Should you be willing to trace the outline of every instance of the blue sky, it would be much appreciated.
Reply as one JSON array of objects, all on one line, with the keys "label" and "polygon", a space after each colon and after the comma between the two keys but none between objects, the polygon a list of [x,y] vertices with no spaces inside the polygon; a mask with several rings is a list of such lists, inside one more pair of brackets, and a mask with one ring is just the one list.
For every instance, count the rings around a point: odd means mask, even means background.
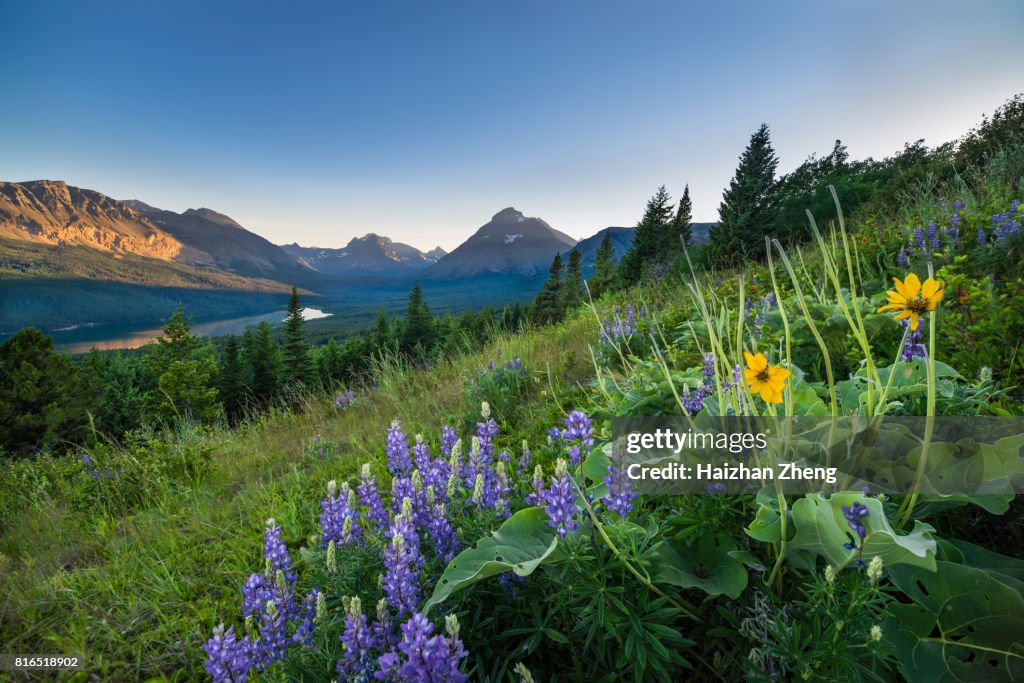
[{"label": "blue sky", "polygon": [[649,195],[663,182],[675,198],[689,182],[697,220],[715,221],[722,192],[751,133],[763,121],[770,125],[783,172],[842,138],[854,157],[885,156],[918,137],[934,144],[956,137],[1016,92],[1024,92],[1024,3],[1014,0],[970,3],[931,1],[719,2],[538,1],[402,2],[386,0],[329,3],[97,2],[6,2],[0,12],[0,180],[50,178],[175,210],[204,206],[226,213],[273,241],[337,247],[370,230],[422,247],[454,247],[503,207],[513,206],[579,238],[606,226],[635,224]]}]

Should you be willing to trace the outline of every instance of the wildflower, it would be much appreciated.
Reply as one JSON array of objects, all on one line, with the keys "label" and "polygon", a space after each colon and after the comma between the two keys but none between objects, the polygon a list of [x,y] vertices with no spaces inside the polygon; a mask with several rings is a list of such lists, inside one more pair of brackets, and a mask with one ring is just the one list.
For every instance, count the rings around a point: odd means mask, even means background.
[{"label": "wildflower", "polygon": [[304,645],[308,647],[312,644],[312,637],[316,627],[319,604],[321,600],[322,595],[318,589],[313,588],[303,602],[303,606],[302,621],[298,623],[293,639],[296,644]]},{"label": "wildflower", "polygon": [[289,642],[287,631],[288,627],[286,613],[272,600],[266,603],[259,616],[259,637],[255,642],[253,650],[253,661],[257,671],[262,672],[276,661],[284,658]]},{"label": "wildflower", "polygon": [[401,422],[396,418],[387,431],[386,444],[386,450],[388,466],[391,472],[396,475],[409,473],[413,467],[407,439],[401,428]]},{"label": "wildflower", "polygon": [[413,610],[418,601],[418,571],[421,560],[418,535],[412,521],[411,501],[404,499],[402,513],[397,514],[389,530],[390,542],[384,553],[385,575],[383,585],[388,604],[395,608],[400,616]]},{"label": "wildflower", "polygon": [[744,351],[747,367],[744,371],[745,377],[752,393],[759,394],[764,401],[770,403],[782,403],[782,391],[785,389],[786,379],[791,376],[791,371],[778,365],[770,366],[765,356],[761,353],[754,355]]},{"label": "wildflower", "polygon": [[914,233],[914,241],[915,245],[919,248],[924,248],[924,232],[921,227],[916,227]]},{"label": "wildflower", "polygon": [[332,539],[328,544],[326,556],[326,563],[329,574],[337,574],[336,549],[336,543]]},{"label": "wildflower", "polygon": [[496,465],[493,486],[493,504],[494,509],[500,511],[504,510],[507,515],[509,511],[506,504],[510,489],[508,476],[505,462],[499,461]]},{"label": "wildflower", "polygon": [[273,518],[267,520],[265,534],[265,542],[264,557],[271,572],[282,572],[289,585],[294,585],[296,576],[287,548],[281,539],[281,528]]},{"label": "wildflower", "polygon": [[824,575],[826,582],[830,585],[834,584],[836,577],[836,573],[834,567],[828,564],[825,569]]},{"label": "wildflower", "polygon": [[446,459],[450,458],[454,444],[458,441],[458,437],[454,429],[446,425],[442,427],[441,436],[441,452],[444,458]]},{"label": "wildflower", "polygon": [[[916,357],[927,357],[927,352],[925,344],[920,341],[923,336],[923,331],[920,329],[908,331],[901,354],[901,359],[905,362],[910,362]],[[908,328],[909,320],[901,320],[901,324],[904,328]]]},{"label": "wildflower", "polygon": [[498,575],[498,582],[505,594],[506,600],[510,605],[518,596],[520,591],[526,580],[526,576],[521,576],[512,572],[504,572]]},{"label": "wildflower", "polygon": [[365,616],[363,612],[360,598],[357,596],[346,599],[345,619],[344,623],[345,629],[343,633],[339,638],[344,650],[344,657],[337,662],[337,671],[345,679],[356,677],[367,670],[372,665],[371,650],[377,645],[377,639],[369,627]]},{"label": "wildflower", "polygon": [[608,467],[606,477],[602,480],[609,486],[609,494],[602,499],[608,509],[621,517],[625,517],[633,508],[633,501],[637,496],[626,473],[624,454],[621,450],[613,447],[611,455],[611,462]]},{"label": "wildflower", "polygon": [[428,683],[432,681],[443,681],[455,683],[462,683],[468,679],[458,668],[467,653],[458,635],[459,627],[455,615],[446,616],[446,635],[434,634],[434,625],[419,612],[414,612],[406,623],[401,626],[402,640],[397,646],[398,652],[389,652],[379,658],[380,671],[374,675],[380,680],[398,680],[413,683]]},{"label": "wildflower", "polygon": [[247,635],[239,641],[236,637],[233,626],[224,631],[224,624],[220,624],[213,630],[213,637],[205,644],[203,648],[207,655],[205,666],[206,671],[211,675],[215,683],[241,683],[247,680],[248,674],[251,667],[251,654],[252,644],[250,639]]},{"label": "wildflower", "polygon": [[992,382],[993,376],[992,368],[988,366],[983,366],[979,372],[979,380],[982,384]]},{"label": "wildflower", "polygon": [[542,498],[544,486],[543,469],[539,463],[534,469],[532,481],[532,488],[525,498],[525,503],[530,506],[537,506],[542,502]]},{"label": "wildflower", "polygon": [[381,499],[375,478],[371,475],[370,464],[363,464],[361,472],[361,481],[357,489],[360,504],[367,508],[365,519],[382,531],[388,528],[390,519]]},{"label": "wildflower", "polygon": [[858,502],[854,503],[852,507],[842,506],[842,510],[845,517],[850,528],[855,531],[862,541],[866,535],[866,530],[862,520],[869,515],[869,509],[862,503]]},{"label": "wildflower", "polygon": [[573,410],[564,421],[566,429],[562,432],[562,436],[567,440],[576,442],[568,447],[567,451],[570,457],[570,464],[575,466],[585,459],[593,442],[594,429],[592,427],[592,422],[583,411]]},{"label": "wildflower", "polygon": [[548,430],[549,443],[556,441],[561,438],[561,431],[557,427],[553,427]]},{"label": "wildflower", "polygon": [[522,445],[522,454],[517,464],[516,472],[518,477],[522,477],[530,468],[532,454],[530,449],[526,440],[523,440]]},{"label": "wildflower", "polygon": [[398,640],[395,631],[386,599],[382,598],[377,602],[376,609],[376,619],[373,625],[373,632],[377,647],[382,650],[390,650]]},{"label": "wildflower", "polygon": [[705,485],[705,491],[710,494],[718,495],[719,494],[723,494],[727,492],[727,486],[720,482],[712,482]]},{"label": "wildflower", "polygon": [[518,662],[512,671],[521,678],[520,679],[519,683],[536,683],[530,671],[522,662]]},{"label": "wildflower", "polygon": [[883,573],[883,559],[876,554],[869,563],[866,572],[869,581],[873,584],[877,584]]},{"label": "wildflower", "polygon": [[895,289],[887,292],[888,304],[880,308],[879,312],[888,310],[897,311],[896,320],[909,318],[911,331],[917,330],[921,316],[930,311],[935,311],[938,304],[944,296],[944,286],[938,281],[930,277],[922,284],[916,274],[910,272],[904,281],[894,277]]},{"label": "wildflower", "polygon": [[440,503],[434,506],[432,514],[427,524],[427,531],[430,537],[437,557],[445,564],[449,563],[454,556],[459,552],[460,546],[456,531],[447,517],[445,505]]},{"label": "wildflower", "polygon": [[322,543],[325,547],[332,542],[342,545],[348,545],[357,543],[362,534],[358,521],[358,514],[356,495],[347,482],[343,483],[339,492],[335,496],[336,484],[332,479],[328,486],[328,497],[321,502],[322,512],[320,516],[320,522],[322,530]]},{"label": "wildflower", "polygon": [[541,495],[549,521],[549,525],[556,528],[560,537],[564,538],[568,532],[576,530],[579,526],[573,518],[576,512],[576,501],[577,497],[573,490],[566,461],[560,458],[556,462],[555,472],[551,479],[551,486],[543,491]]},{"label": "wildflower", "polygon": [[335,397],[334,404],[335,409],[340,409],[348,407],[355,400],[355,395],[352,389],[348,389],[343,392],[339,391]]},{"label": "wildflower", "polygon": [[986,236],[985,231],[982,227],[977,230],[977,235],[976,240],[978,245],[984,245],[986,241]]},{"label": "wildflower", "polygon": [[879,642],[882,638],[883,633],[880,625],[875,624],[870,630],[870,637],[873,642]]}]

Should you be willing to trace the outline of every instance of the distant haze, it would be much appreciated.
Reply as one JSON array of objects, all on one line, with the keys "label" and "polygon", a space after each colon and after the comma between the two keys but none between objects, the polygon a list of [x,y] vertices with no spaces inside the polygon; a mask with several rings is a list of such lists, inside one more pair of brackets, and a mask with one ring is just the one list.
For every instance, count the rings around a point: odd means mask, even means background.
[{"label": "distant haze", "polygon": [[635,226],[647,199],[663,182],[675,198],[689,182],[696,222],[716,221],[721,194],[753,129],[767,121],[785,172],[842,138],[854,158],[890,155],[921,135],[932,145],[957,137],[1016,92],[1024,91],[1024,2],[1001,0],[967,4],[945,0],[756,3],[608,2],[359,2],[303,7],[261,2],[87,3],[6,3],[0,24],[3,106],[0,111],[0,180],[58,179],[123,200],[135,198],[178,213],[203,206],[225,214],[274,243],[341,247],[371,231],[426,251],[438,245],[450,251],[490,219],[497,207],[512,206],[579,240],[609,225]]}]

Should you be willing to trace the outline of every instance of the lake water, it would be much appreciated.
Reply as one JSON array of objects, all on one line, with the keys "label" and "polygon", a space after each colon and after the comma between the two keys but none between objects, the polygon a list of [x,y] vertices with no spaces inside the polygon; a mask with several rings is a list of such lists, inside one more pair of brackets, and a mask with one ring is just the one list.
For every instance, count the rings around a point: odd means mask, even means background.
[{"label": "lake water", "polygon": [[[107,325],[87,327],[51,332],[56,347],[70,354],[86,353],[94,347],[100,350],[128,349],[138,348],[152,342],[162,334],[162,325],[150,324],[140,325]],[[272,324],[283,322],[287,312],[283,310],[268,313],[240,317],[194,320],[192,328],[193,334],[204,337],[221,336],[244,333],[245,329],[265,321]],[[303,319],[308,320],[324,318],[333,315],[318,309],[304,308]]]}]

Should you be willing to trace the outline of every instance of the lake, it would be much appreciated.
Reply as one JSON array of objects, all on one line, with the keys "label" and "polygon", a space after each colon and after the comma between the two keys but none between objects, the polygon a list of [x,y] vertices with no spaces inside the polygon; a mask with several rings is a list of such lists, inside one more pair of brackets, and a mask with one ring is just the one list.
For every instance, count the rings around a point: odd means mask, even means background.
[{"label": "lake", "polygon": [[[100,350],[129,349],[138,348],[152,342],[162,334],[162,325],[151,323],[136,325],[110,325],[82,326],[72,329],[57,331],[50,333],[59,349],[71,354],[86,353],[94,347]],[[238,317],[197,319],[193,321],[192,333],[204,337],[213,337],[244,333],[245,329],[265,321],[272,324],[282,322],[287,313],[284,309],[263,314]],[[329,317],[333,314],[318,309],[303,308],[303,319],[309,320]]]}]

